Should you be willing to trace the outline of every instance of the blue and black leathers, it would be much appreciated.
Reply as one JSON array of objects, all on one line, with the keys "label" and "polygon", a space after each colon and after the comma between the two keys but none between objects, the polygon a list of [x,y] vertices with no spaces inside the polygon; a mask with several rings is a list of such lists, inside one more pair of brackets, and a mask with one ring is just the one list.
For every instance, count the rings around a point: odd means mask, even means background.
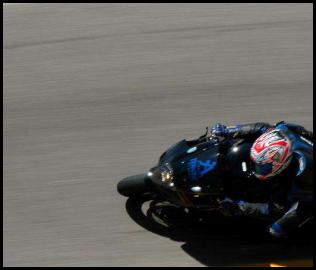
[{"label": "blue and black leathers", "polygon": [[293,158],[291,164],[279,175],[268,181],[278,188],[273,188],[268,202],[264,203],[253,203],[227,198],[223,203],[226,213],[231,205],[231,209],[238,209],[241,213],[253,215],[267,215],[275,217],[275,221],[270,227],[269,232],[273,235],[279,237],[285,236],[294,228],[298,226],[311,216],[311,207],[313,199],[313,132],[307,130],[303,127],[292,123],[286,123],[282,121],[274,125],[267,123],[254,123],[227,127],[221,124],[214,125],[211,129],[212,133],[218,136],[254,140],[269,130],[275,128],[282,130],[289,136],[293,143]]}]

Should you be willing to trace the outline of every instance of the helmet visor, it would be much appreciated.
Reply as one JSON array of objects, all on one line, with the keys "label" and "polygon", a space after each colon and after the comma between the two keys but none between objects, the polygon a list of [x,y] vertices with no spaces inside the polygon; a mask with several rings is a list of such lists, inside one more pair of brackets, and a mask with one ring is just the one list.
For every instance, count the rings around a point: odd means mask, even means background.
[{"label": "helmet visor", "polygon": [[257,175],[265,176],[271,174],[273,169],[272,164],[265,164],[261,165],[255,164],[254,166],[254,170]]}]

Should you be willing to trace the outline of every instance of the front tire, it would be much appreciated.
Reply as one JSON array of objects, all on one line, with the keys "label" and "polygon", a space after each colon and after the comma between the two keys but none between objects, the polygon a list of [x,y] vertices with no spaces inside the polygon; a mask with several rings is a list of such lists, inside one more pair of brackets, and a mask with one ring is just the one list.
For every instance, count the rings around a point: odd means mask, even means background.
[{"label": "front tire", "polygon": [[127,177],[123,179],[118,183],[117,187],[117,191],[122,195],[128,197],[134,197],[142,195],[149,192],[152,192],[153,190],[150,180],[146,174],[142,174],[138,175]]}]

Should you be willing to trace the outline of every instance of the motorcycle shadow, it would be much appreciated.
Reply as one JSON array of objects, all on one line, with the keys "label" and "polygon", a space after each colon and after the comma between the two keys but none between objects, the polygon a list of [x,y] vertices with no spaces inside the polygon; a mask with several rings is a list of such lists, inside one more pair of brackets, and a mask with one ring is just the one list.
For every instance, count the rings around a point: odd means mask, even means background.
[{"label": "motorcycle shadow", "polygon": [[201,221],[195,222],[180,215],[178,218],[178,226],[165,227],[148,217],[142,207],[150,198],[142,197],[137,199],[129,198],[126,203],[126,210],[129,216],[140,226],[151,232],[178,242],[183,242],[181,248],[189,255],[205,266],[227,266],[259,264],[265,266],[280,261],[310,259],[313,257],[313,242],[311,238],[311,232],[307,232],[291,239],[281,241],[273,239],[267,234],[267,224],[248,218],[228,218],[218,214],[214,214]]}]

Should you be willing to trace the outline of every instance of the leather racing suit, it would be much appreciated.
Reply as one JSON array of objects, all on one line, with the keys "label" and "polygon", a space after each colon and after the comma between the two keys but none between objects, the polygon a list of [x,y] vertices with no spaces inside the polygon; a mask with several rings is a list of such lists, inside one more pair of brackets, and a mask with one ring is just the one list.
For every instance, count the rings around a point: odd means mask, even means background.
[{"label": "leather racing suit", "polygon": [[[270,226],[269,230],[270,234],[276,237],[286,237],[294,228],[298,227],[311,217],[313,196],[313,190],[312,175],[304,176],[303,182],[308,182],[304,185],[296,184],[298,179],[297,172],[299,165],[296,158],[291,163],[281,175],[275,176],[269,180],[272,184],[277,184],[278,188],[274,189],[269,200],[264,203],[253,203],[232,199],[228,197],[221,202],[223,214],[263,216],[270,216],[274,217],[275,222]],[[221,124],[214,125],[212,128],[212,134],[219,136],[229,137],[234,139],[245,138],[255,141],[261,135],[271,129],[284,126],[308,141],[313,149],[313,132],[307,130],[302,126],[290,123],[286,123],[282,121],[274,125],[261,122],[227,127]]]}]

